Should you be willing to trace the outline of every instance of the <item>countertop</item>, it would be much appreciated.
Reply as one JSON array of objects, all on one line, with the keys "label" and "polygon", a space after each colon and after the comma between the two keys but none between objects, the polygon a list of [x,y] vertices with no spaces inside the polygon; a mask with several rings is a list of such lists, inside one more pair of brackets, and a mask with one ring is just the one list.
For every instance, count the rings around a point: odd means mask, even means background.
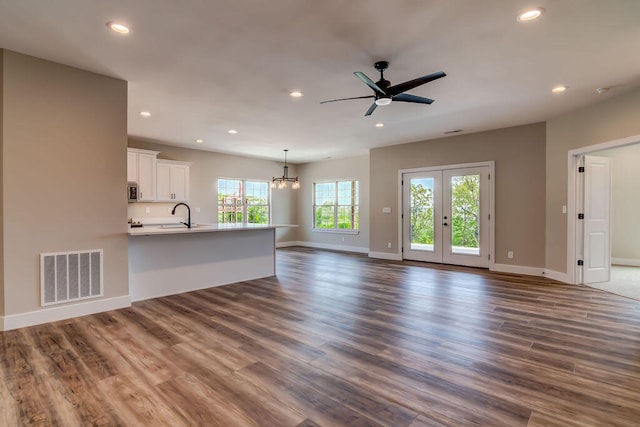
[{"label": "countertop", "polygon": [[298,225],[288,224],[197,224],[188,229],[185,225],[176,226],[159,226],[129,227],[128,232],[129,236],[145,236],[156,235],[179,234],[197,233],[218,232],[240,231],[253,230],[264,230],[282,228],[298,227]]}]

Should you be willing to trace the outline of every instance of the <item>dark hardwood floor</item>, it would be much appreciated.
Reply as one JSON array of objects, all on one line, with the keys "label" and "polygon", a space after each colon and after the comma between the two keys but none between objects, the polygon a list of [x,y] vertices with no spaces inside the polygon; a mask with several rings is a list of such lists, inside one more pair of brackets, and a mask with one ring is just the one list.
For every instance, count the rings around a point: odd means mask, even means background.
[{"label": "dark hardwood floor", "polygon": [[277,277],[246,282],[136,303],[131,308],[0,333],[0,425],[241,426],[606,426],[640,426],[640,302],[584,287],[571,286],[539,278],[490,273],[484,270],[406,262],[377,261],[360,255],[297,248],[277,250]]}]

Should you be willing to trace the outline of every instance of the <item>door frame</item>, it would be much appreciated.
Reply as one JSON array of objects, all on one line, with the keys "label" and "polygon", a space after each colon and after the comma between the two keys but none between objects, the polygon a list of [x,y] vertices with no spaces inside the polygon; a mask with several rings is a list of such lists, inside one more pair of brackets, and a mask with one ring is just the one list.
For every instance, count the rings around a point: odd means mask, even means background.
[{"label": "door frame", "polygon": [[567,217],[567,275],[566,282],[572,284],[580,284],[581,278],[579,267],[577,264],[579,257],[579,248],[582,243],[582,228],[577,219],[577,210],[581,205],[579,186],[579,181],[577,177],[579,161],[581,156],[603,150],[621,147],[634,144],[640,143],[640,134],[613,140],[589,146],[577,148],[568,151],[568,166]]},{"label": "door frame", "polygon": [[[494,225],[495,221],[495,161],[486,161],[484,162],[479,162],[455,164],[431,166],[403,169],[398,170],[397,190],[398,198],[397,209],[400,214],[403,212],[403,199],[402,182],[403,174],[407,173],[422,172],[428,172],[436,170],[469,168],[487,166],[489,169],[489,183],[488,187],[489,207],[489,229],[488,233],[489,239],[489,270],[494,270],[495,265],[494,246],[495,239],[494,237],[495,229]],[[402,216],[398,214],[398,227],[397,232],[398,238],[397,243],[396,242],[401,261],[403,258],[403,223]]]}]

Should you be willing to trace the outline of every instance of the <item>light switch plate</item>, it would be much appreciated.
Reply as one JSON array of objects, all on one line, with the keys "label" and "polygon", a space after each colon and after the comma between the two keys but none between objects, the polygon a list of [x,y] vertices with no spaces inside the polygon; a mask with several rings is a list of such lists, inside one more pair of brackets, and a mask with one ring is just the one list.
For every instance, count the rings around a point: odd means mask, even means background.
[{"label": "light switch plate", "polygon": [[383,207],[382,212],[388,214],[392,212],[392,211],[391,207]]}]

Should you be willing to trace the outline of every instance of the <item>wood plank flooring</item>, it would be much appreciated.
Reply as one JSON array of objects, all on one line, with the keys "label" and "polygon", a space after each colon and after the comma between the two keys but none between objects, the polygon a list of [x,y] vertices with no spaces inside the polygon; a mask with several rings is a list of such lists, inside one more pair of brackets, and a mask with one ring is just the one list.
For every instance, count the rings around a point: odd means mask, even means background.
[{"label": "wood plank flooring", "polygon": [[277,277],[262,279],[136,303],[131,308],[0,333],[0,425],[79,426],[413,426],[640,426],[640,302],[589,288],[566,285],[545,279],[493,273],[477,269],[369,259],[365,256],[299,248],[277,250]]}]

